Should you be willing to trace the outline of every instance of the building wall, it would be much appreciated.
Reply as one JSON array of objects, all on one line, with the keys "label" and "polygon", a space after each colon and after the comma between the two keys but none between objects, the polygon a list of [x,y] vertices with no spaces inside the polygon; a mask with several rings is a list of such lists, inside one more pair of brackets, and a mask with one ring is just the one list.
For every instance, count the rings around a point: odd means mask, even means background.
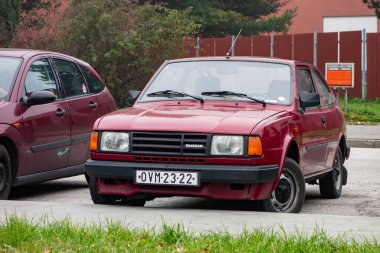
[{"label": "building wall", "polygon": [[[323,17],[347,17],[370,16],[376,16],[374,10],[369,8],[360,0],[291,0],[283,9],[293,8],[297,7],[297,14],[288,32],[290,34],[306,33],[317,32],[323,32]],[[377,32],[379,32],[380,26],[380,21],[377,19]]]}]

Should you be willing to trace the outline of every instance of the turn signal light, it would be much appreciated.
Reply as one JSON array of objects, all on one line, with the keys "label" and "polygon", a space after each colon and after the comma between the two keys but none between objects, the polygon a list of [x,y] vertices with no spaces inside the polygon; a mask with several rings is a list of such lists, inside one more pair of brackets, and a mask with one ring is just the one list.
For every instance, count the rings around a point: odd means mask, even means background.
[{"label": "turn signal light", "polygon": [[90,151],[97,151],[98,149],[98,132],[93,131],[91,134],[90,145]]},{"label": "turn signal light", "polygon": [[261,138],[257,136],[252,136],[254,137],[249,137],[248,142],[248,155],[255,156],[262,156],[263,154],[263,152]]}]

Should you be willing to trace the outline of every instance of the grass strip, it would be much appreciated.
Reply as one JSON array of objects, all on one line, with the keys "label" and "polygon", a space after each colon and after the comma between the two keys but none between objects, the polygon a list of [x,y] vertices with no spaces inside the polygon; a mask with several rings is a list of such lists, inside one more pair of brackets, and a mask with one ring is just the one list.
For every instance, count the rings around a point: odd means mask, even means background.
[{"label": "grass strip", "polygon": [[160,230],[150,229],[129,229],[120,222],[110,222],[104,225],[94,224],[78,225],[74,224],[68,219],[57,221],[42,220],[37,222],[13,215],[0,225],[0,252],[132,252],[225,252],[376,252],[380,252],[380,245],[375,240],[359,242],[342,238],[331,238],[322,231],[316,231],[308,236],[300,234],[296,235],[289,235],[284,232],[276,232],[272,229],[257,229],[253,231],[245,231],[238,235],[232,235],[226,232],[222,232],[198,234],[187,231],[180,225],[175,226],[163,225]]},{"label": "grass strip", "polygon": [[[363,99],[357,98],[348,98],[348,106],[345,115],[346,122],[353,124],[380,124],[380,98],[372,100]],[[341,108],[344,112],[344,100],[342,97],[339,102]]]}]

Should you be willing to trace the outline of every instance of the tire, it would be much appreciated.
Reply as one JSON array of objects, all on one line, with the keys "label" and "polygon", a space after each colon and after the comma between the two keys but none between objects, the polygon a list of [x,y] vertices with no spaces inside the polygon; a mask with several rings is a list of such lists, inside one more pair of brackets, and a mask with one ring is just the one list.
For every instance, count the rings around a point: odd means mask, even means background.
[{"label": "tire", "polygon": [[319,185],[321,196],[321,197],[326,198],[334,199],[335,198],[339,198],[341,194],[344,176],[343,162],[342,153],[339,146],[338,147],[335,156],[333,166],[333,170],[330,172],[324,177],[319,179]]},{"label": "tire", "polygon": [[2,145],[0,145],[0,198],[1,200],[5,200],[9,198],[10,190],[11,189],[12,175],[11,162],[9,154],[6,148]]},{"label": "tire", "polygon": [[117,205],[138,206],[144,206],[147,200],[143,199],[131,199],[127,197],[123,196],[114,195],[100,194],[98,193],[97,188],[96,178],[92,177],[89,177],[89,182],[90,194],[94,204],[113,205]]},{"label": "tire", "polygon": [[271,212],[286,213],[297,213],[301,211],[304,202],[305,196],[305,183],[303,175],[298,165],[294,160],[290,158],[286,158],[283,170],[281,174],[280,179],[275,189],[272,193],[267,199],[263,201],[263,206],[265,211]]}]

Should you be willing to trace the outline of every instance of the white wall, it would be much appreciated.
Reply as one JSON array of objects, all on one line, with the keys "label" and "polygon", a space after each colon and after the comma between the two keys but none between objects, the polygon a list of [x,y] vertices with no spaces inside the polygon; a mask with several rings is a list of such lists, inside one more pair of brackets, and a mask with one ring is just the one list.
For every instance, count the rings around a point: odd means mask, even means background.
[{"label": "white wall", "polygon": [[377,17],[375,16],[361,16],[359,17],[324,17],[323,20],[323,32],[327,32],[350,31],[355,31],[365,29],[367,33],[378,32],[377,23]]}]

